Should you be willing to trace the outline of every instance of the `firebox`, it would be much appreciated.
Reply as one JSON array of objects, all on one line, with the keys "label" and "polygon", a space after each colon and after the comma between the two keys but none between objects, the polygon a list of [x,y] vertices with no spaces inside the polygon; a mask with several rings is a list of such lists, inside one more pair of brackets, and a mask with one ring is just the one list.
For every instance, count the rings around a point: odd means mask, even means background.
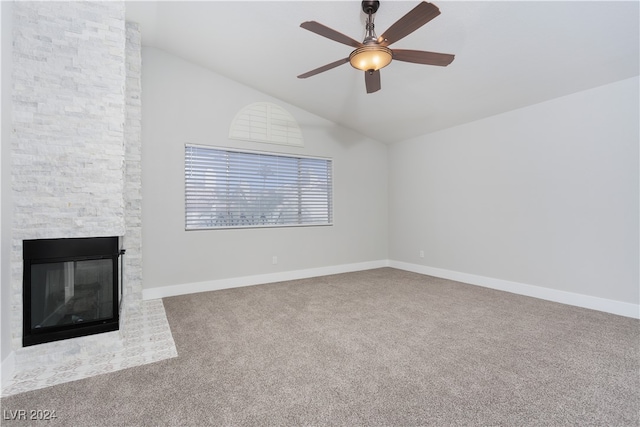
[{"label": "firebox", "polygon": [[124,252],[119,249],[119,237],[110,237],[23,240],[23,258],[24,262],[23,285],[23,346],[27,346],[93,334],[118,330],[119,326],[119,281],[118,270],[119,258]]}]

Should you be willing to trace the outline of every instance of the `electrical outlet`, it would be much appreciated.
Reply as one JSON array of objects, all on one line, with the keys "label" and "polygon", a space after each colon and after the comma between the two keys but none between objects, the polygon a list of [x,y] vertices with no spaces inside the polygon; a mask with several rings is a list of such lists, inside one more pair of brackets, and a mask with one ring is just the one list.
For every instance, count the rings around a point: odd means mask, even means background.
[{"label": "electrical outlet", "polygon": [[279,262],[278,261],[277,256],[273,256],[272,259],[272,264],[275,265]]},{"label": "electrical outlet", "polygon": [[420,258],[424,258],[424,251],[422,250],[420,250],[419,254]]}]

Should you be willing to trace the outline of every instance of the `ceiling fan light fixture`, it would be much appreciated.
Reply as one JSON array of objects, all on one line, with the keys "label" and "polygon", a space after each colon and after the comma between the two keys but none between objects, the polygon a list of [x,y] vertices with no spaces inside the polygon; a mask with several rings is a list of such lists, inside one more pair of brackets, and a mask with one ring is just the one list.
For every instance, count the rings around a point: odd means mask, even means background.
[{"label": "ceiling fan light fixture", "polygon": [[392,60],[392,52],[388,47],[383,46],[377,45],[366,45],[358,48],[351,53],[349,57],[349,63],[355,68],[364,71],[376,71],[388,65]]},{"label": "ceiling fan light fixture", "polygon": [[299,78],[306,78],[335,68],[348,62],[356,69],[364,71],[365,83],[367,93],[372,93],[381,89],[380,80],[380,70],[388,65],[394,60],[405,62],[428,65],[447,66],[454,60],[454,55],[435,52],[401,49],[390,50],[388,46],[402,39],[438,16],[440,12],[437,6],[424,0],[406,14],[396,21],[378,38],[375,33],[373,15],[377,12],[379,5],[379,0],[362,0],[362,11],[367,15],[366,28],[366,35],[363,41],[359,42],[354,39],[315,21],[307,21],[300,24],[302,28],[334,41],[347,45],[355,49],[349,56],[297,76]]}]

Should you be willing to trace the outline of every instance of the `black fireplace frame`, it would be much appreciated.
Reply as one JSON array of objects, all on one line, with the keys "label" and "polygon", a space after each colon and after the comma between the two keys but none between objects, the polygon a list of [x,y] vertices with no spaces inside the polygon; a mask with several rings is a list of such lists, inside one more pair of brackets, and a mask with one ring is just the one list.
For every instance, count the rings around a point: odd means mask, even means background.
[{"label": "black fireplace frame", "polygon": [[[45,239],[23,240],[23,347],[106,332],[115,331],[119,329],[120,278],[118,264],[120,255],[125,252],[119,249],[119,237],[109,237]],[[53,326],[42,328],[33,328],[31,321],[31,266],[37,264],[52,263],[74,261],[97,260],[100,259],[111,259],[113,264],[113,314],[111,318],[84,322],[77,324]]]}]

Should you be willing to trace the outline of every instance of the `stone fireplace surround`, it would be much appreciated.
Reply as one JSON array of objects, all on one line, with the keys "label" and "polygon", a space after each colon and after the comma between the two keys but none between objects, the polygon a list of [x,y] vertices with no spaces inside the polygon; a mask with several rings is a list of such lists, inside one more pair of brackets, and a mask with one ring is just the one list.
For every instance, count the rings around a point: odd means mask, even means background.
[{"label": "stone fireplace surround", "polygon": [[[13,216],[11,262],[11,308],[12,376],[3,379],[2,392],[4,396],[177,356],[174,344],[161,300],[142,301],[141,170],[141,53],[140,32],[137,24],[125,23],[125,2],[84,2],[16,2],[12,4],[13,45],[12,60],[12,120],[11,161]],[[88,237],[119,236],[126,253],[124,260],[124,282],[119,331],[111,332],[26,347],[22,347],[22,241],[26,239]]]}]

